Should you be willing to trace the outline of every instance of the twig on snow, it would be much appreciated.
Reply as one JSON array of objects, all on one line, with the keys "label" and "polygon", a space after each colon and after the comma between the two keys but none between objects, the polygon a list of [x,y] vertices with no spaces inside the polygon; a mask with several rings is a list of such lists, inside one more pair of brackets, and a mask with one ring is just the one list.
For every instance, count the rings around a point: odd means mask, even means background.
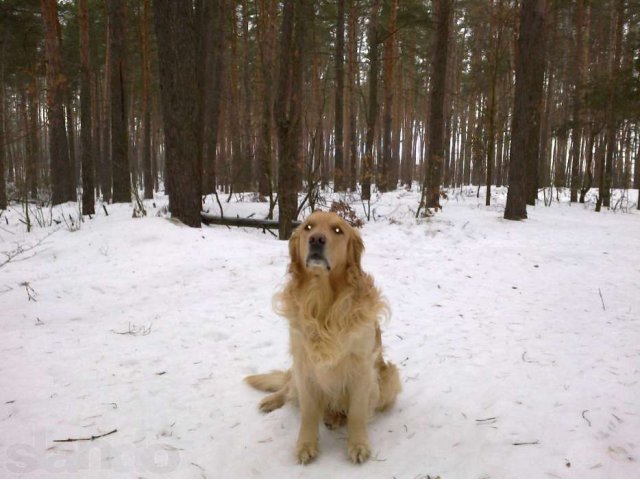
[{"label": "twig on snow", "polygon": [[583,419],[587,422],[589,427],[591,427],[591,421],[584,415],[590,410],[584,410],[583,412],[582,410],[582,415]]},{"label": "twig on snow", "polygon": [[151,323],[148,327],[143,325],[141,326],[136,326],[134,323],[133,325],[129,322],[128,326],[128,330],[119,332],[120,331],[111,330],[113,333],[121,335],[143,336],[147,336],[151,333],[152,325]]},{"label": "twig on snow", "polygon": [[602,304],[603,311],[606,311],[606,309],[602,293],[599,287],[598,290],[599,294]]},{"label": "twig on snow", "polygon": [[477,419],[474,421],[481,423],[483,422],[494,423],[498,420],[497,419],[496,417],[488,417],[490,418],[481,419]]},{"label": "twig on snow", "polygon": [[65,442],[86,441],[92,441],[96,439],[110,435],[117,432],[119,430],[115,429],[111,431],[104,434],[98,435],[92,435],[91,437],[81,438],[72,438],[53,440],[53,442]]},{"label": "twig on snow", "polygon": [[37,302],[37,293],[31,286],[29,282],[25,281],[19,284],[20,286],[24,286],[28,296],[28,301],[32,301]]},{"label": "twig on snow", "polygon": [[2,252],[3,255],[5,255],[6,259],[0,263],[0,268],[4,266],[12,261],[17,257],[36,248],[44,243],[45,240],[52,235],[57,231],[57,229],[50,232],[44,236],[32,245],[28,247],[24,247],[21,245],[17,245],[16,249],[12,251],[8,252]]},{"label": "twig on snow", "polygon": [[522,355],[522,361],[524,361],[526,363],[540,363],[539,361],[531,360],[527,359],[526,357],[527,351],[525,350]]}]

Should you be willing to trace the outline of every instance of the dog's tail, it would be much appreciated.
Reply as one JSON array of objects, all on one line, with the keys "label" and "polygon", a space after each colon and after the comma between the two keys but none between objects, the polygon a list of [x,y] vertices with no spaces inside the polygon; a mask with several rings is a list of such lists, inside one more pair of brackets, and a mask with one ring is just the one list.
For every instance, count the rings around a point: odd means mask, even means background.
[{"label": "dog's tail", "polygon": [[285,386],[291,377],[290,371],[275,370],[267,374],[260,374],[247,376],[244,380],[251,386],[256,389],[269,392],[277,392]]},{"label": "dog's tail", "polygon": [[378,400],[377,411],[384,411],[393,405],[398,394],[402,388],[398,370],[396,366],[390,362],[385,362],[380,355],[377,363],[378,373],[378,379],[380,390],[380,396]]}]

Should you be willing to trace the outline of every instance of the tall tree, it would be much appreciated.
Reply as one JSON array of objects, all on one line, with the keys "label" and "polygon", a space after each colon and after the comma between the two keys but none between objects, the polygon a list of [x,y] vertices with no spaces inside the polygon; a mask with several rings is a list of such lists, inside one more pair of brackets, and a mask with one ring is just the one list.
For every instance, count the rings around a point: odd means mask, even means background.
[{"label": "tall tree", "polygon": [[111,159],[113,179],[113,190],[112,199],[114,203],[131,202],[131,179],[128,152],[129,145],[126,88],[127,75],[126,64],[125,0],[106,0],[109,28],[110,53],[111,57],[109,86],[110,94],[111,128]]},{"label": "tall tree", "polygon": [[356,0],[349,0],[348,31],[347,76],[349,97],[349,116],[348,120],[349,128],[348,148],[349,156],[349,187],[352,191],[356,191],[357,179],[358,140],[357,121],[357,108],[358,104],[357,87],[357,78],[359,70],[358,61],[358,8]]},{"label": "tall tree", "polygon": [[94,173],[92,136],[92,119],[90,85],[90,61],[89,54],[90,48],[89,41],[89,22],[87,0],[78,0],[78,12],[80,36],[81,78],[80,90],[81,114],[81,158],[82,180],[82,213],[86,215],[95,214]]},{"label": "tall tree", "polygon": [[154,181],[152,176],[153,168],[151,150],[151,105],[150,98],[151,68],[149,42],[149,26],[150,0],[143,0],[143,12],[141,20],[141,38],[142,56],[141,54],[143,83],[142,94],[142,138],[141,140],[144,193],[144,199],[153,199],[153,194]]},{"label": "tall tree", "polygon": [[49,129],[49,150],[51,170],[52,190],[51,200],[54,205],[75,199],[69,194],[73,189],[73,173],[70,165],[67,135],[65,127],[64,102],[67,80],[63,72],[62,55],[60,41],[61,36],[57,0],[41,0],[42,17],[44,22],[47,82],[47,98]]},{"label": "tall tree", "polygon": [[392,126],[394,91],[394,69],[396,56],[397,22],[398,0],[390,0],[389,7],[387,28],[385,33],[383,63],[383,81],[384,97],[382,131],[382,147],[378,185],[381,191],[387,191],[391,188],[390,181],[391,171],[393,163],[392,152]]},{"label": "tall tree", "polygon": [[[0,83],[0,211],[7,208],[7,201],[5,177],[5,159],[6,155],[5,146],[4,121],[4,91],[3,84]],[[0,60],[0,68],[4,69],[4,41],[1,46],[0,55],[1,55]],[[0,82],[4,81],[0,76]]]},{"label": "tall tree", "polygon": [[573,112],[572,146],[571,167],[570,201],[575,203],[578,199],[577,195],[579,183],[579,170],[580,156],[582,145],[582,132],[584,121],[585,88],[586,86],[585,77],[587,65],[585,61],[588,50],[588,45],[585,39],[585,21],[587,17],[585,14],[585,0],[576,0],[575,25],[575,31],[576,43],[575,41],[574,72],[575,78]]},{"label": "tall tree", "polygon": [[491,0],[490,37],[493,44],[492,49],[489,103],[487,112],[488,118],[488,135],[486,179],[486,186],[485,205],[489,207],[491,198],[491,186],[493,182],[493,171],[495,160],[495,145],[496,115],[497,101],[496,94],[498,79],[499,64],[501,56],[501,43],[503,27],[502,24],[502,0],[498,0],[497,6],[493,4],[493,0]]},{"label": "tall tree", "polygon": [[334,187],[334,191],[343,191],[345,188],[344,176],[345,178],[344,165],[344,86],[344,61],[345,31],[344,27],[345,23],[345,0],[337,0],[336,42],[335,65],[336,84],[335,95],[335,142]]},{"label": "tall tree", "polygon": [[361,195],[363,200],[369,200],[371,195],[371,182],[373,171],[373,148],[375,136],[375,130],[379,107],[377,98],[378,92],[379,60],[379,28],[378,21],[380,6],[380,0],[374,0],[371,9],[367,36],[369,64],[369,73],[368,77],[369,87],[365,151],[362,163],[361,173],[362,183],[362,191]]},{"label": "tall tree", "polygon": [[297,192],[301,175],[301,128],[303,83],[303,64],[302,57],[305,45],[304,20],[307,0],[285,0],[283,9],[282,24],[280,35],[278,89],[276,107],[276,116],[278,139],[278,196],[279,218],[279,238],[284,241],[290,237],[292,230],[291,222],[295,219],[297,208]]},{"label": "tall tree", "polygon": [[531,183],[537,188],[537,174],[540,128],[540,105],[544,72],[544,36],[547,0],[523,0],[520,17],[520,31],[517,46],[516,65],[515,96],[511,135],[511,145],[509,167],[509,186],[504,218],[511,220],[527,219],[526,205]]},{"label": "tall tree", "polygon": [[614,151],[618,150],[617,145],[618,121],[615,107],[616,93],[618,86],[624,19],[625,0],[616,0],[616,6],[612,13],[612,26],[613,30],[611,34],[610,62],[608,68],[608,96],[606,110],[606,142],[607,146],[604,167],[601,171],[598,198],[596,205],[596,211],[600,211],[602,205],[608,209],[610,205]]},{"label": "tall tree", "polygon": [[277,32],[276,23],[276,17],[277,9],[276,0],[257,0],[258,16],[257,25],[258,37],[260,82],[259,82],[261,105],[260,131],[258,137],[257,160],[258,182],[258,189],[260,194],[266,196],[272,193],[272,170],[273,150],[272,146],[273,118],[273,89],[274,77],[273,73],[275,44]]},{"label": "tall tree", "polygon": [[436,27],[434,38],[434,54],[431,72],[431,84],[429,124],[429,146],[428,163],[423,184],[422,198],[420,207],[440,209],[440,189],[442,182],[443,163],[445,154],[444,135],[445,92],[447,73],[447,63],[449,44],[449,32],[451,24],[452,6],[453,0],[436,0],[434,5],[435,9]]},{"label": "tall tree", "polygon": [[197,124],[199,103],[199,90],[197,82],[195,24],[194,11],[191,2],[176,2],[172,0],[154,0],[155,29],[158,46],[159,77],[165,142],[166,174],[170,199],[169,206],[172,216],[179,219],[188,226],[201,227],[202,189],[202,167],[200,162],[201,130]]},{"label": "tall tree", "polygon": [[229,6],[229,0],[221,0],[214,2],[208,1],[204,2],[206,24],[206,44],[205,49],[208,57],[206,62],[204,79],[207,92],[203,106],[204,110],[203,114],[205,142],[204,171],[204,192],[216,192],[216,167],[222,94],[225,63],[225,44],[227,33],[227,23],[224,19],[228,16]]}]

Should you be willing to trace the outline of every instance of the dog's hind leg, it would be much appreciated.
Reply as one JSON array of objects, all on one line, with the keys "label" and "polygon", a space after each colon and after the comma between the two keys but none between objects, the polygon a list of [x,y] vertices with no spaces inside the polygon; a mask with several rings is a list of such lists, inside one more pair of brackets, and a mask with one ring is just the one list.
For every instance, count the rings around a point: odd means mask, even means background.
[{"label": "dog's hind leg", "polygon": [[276,392],[269,395],[263,398],[259,405],[259,408],[262,412],[267,413],[282,407],[286,403],[289,387],[286,383],[281,389]]}]

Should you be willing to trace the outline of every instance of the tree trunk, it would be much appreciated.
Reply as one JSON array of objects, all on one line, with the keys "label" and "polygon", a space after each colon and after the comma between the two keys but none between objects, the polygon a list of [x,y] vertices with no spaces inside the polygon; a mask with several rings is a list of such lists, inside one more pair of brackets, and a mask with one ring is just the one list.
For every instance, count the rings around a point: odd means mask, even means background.
[{"label": "tree trunk", "polygon": [[90,60],[89,56],[90,48],[89,25],[87,0],[78,0],[78,12],[80,36],[80,53],[81,63],[80,106],[81,110],[80,114],[81,128],[81,159],[82,181],[82,211],[83,215],[91,215],[95,213],[95,202],[93,168],[92,122],[90,82]]},{"label": "tree trunk", "polygon": [[67,99],[65,107],[68,152],[70,177],[68,184],[68,198],[72,201],[77,201],[77,189],[80,178],[80,166],[76,161],[75,123],[74,121],[73,106],[73,100],[70,90],[66,92]]},{"label": "tree trunk", "polygon": [[494,42],[493,51],[491,81],[488,114],[488,134],[487,157],[486,186],[485,205],[489,207],[491,198],[491,187],[493,179],[493,171],[495,160],[495,149],[496,97],[499,55],[500,51],[502,30],[502,26],[496,26],[496,17],[502,15],[502,0],[498,0],[498,14],[493,10],[491,18],[491,32],[490,39]]},{"label": "tree trunk", "polygon": [[130,168],[128,156],[129,138],[128,139],[126,87],[126,61],[125,0],[106,0],[109,28],[110,54],[110,106],[111,128],[111,158],[113,187],[112,202],[117,203],[131,202],[131,189]]},{"label": "tree trunk", "polygon": [[357,184],[357,161],[358,157],[357,112],[358,102],[357,91],[357,77],[359,70],[357,62],[358,56],[358,6],[356,0],[349,0],[348,33],[348,38],[349,44],[347,58],[348,56],[348,67],[347,71],[349,96],[349,136],[348,140],[349,150],[349,188],[355,193]]},{"label": "tree trunk", "polygon": [[531,184],[537,190],[537,171],[540,135],[540,104],[544,74],[544,27],[547,5],[547,0],[523,0],[520,19],[520,30],[516,60],[516,84],[512,125],[509,170],[509,186],[504,218],[511,220],[527,219],[526,204],[531,192]]},{"label": "tree trunk", "polygon": [[6,154],[5,115],[5,104],[4,83],[5,77],[4,73],[5,65],[5,47],[3,41],[0,51],[0,210],[3,210],[7,208],[7,203],[5,172]]},{"label": "tree trunk", "polygon": [[588,53],[588,45],[585,39],[585,32],[587,27],[584,0],[576,0],[575,28],[576,32],[575,63],[575,83],[573,113],[572,158],[571,161],[571,179],[570,202],[576,202],[578,190],[580,155],[582,148],[582,132],[584,121],[583,106],[585,103],[585,81],[586,65],[585,60]]},{"label": "tree trunk", "polygon": [[449,30],[451,25],[452,5],[452,0],[437,0],[435,7],[436,28],[434,42],[434,54],[431,72],[431,81],[429,129],[429,152],[427,170],[423,185],[422,201],[420,207],[437,209],[441,209],[440,202],[440,189],[442,182],[443,164],[445,152],[444,137],[445,107],[444,103],[447,72],[447,63],[449,44]]},{"label": "tree trunk", "polygon": [[345,187],[344,176],[345,178],[344,163],[344,57],[344,46],[345,0],[337,0],[336,44],[335,67],[336,82],[335,97],[335,130],[334,134],[335,140],[334,186],[334,191],[344,191]]},{"label": "tree trunk", "polygon": [[142,162],[144,193],[144,199],[153,199],[154,188],[153,171],[153,162],[151,153],[151,116],[150,93],[151,69],[149,49],[149,26],[150,0],[143,0],[143,12],[141,22],[141,40],[142,56],[141,54],[143,83],[142,94],[142,143],[141,147],[142,153]]},{"label": "tree trunk", "polygon": [[242,135],[242,164],[241,185],[243,191],[254,191],[253,174],[254,166],[255,152],[254,148],[255,132],[252,108],[253,110],[252,67],[251,50],[249,38],[249,24],[250,14],[247,0],[242,0],[241,4],[242,26],[242,80],[241,84],[242,88],[242,123],[244,127],[241,129]]},{"label": "tree trunk", "polygon": [[27,136],[27,145],[29,153],[27,157],[26,173],[27,191],[32,199],[37,199],[38,193],[38,165],[39,161],[38,126],[38,104],[37,79],[33,78],[32,82],[27,89],[28,113]]},{"label": "tree trunk", "polygon": [[276,0],[258,0],[257,4],[258,12],[257,24],[258,28],[258,42],[261,78],[260,87],[261,108],[260,131],[258,139],[257,159],[258,177],[258,189],[260,194],[266,196],[272,194],[273,182],[273,173],[272,169],[273,157],[272,139],[273,135],[273,88],[274,78],[273,71],[275,62],[274,55],[277,31],[276,24],[277,9]]},{"label": "tree trunk", "polygon": [[302,102],[303,86],[302,82],[303,70],[302,56],[304,51],[305,35],[304,29],[305,3],[309,0],[284,0],[282,27],[280,37],[278,92],[276,107],[276,113],[278,136],[278,196],[279,218],[279,239],[288,240],[291,235],[292,229],[291,222],[295,220],[297,208],[297,192],[301,175],[300,157]]},{"label": "tree trunk", "polygon": [[100,111],[102,128],[101,133],[102,161],[99,167],[100,171],[100,186],[103,202],[110,203],[112,199],[112,170],[111,155],[110,100],[110,74],[112,61],[111,57],[110,38],[110,33],[107,25],[106,40],[106,48],[104,74],[103,82],[97,81],[99,87],[101,85]]},{"label": "tree trunk", "polygon": [[381,192],[385,192],[390,189],[389,180],[390,173],[392,166],[392,127],[393,105],[394,81],[394,69],[396,53],[396,40],[397,36],[396,29],[398,4],[398,0],[390,0],[389,4],[388,23],[384,42],[383,71],[384,104],[383,109],[382,136],[382,148],[379,156],[380,160],[379,164],[378,187]]},{"label": "tree trunk", "polygon": [[596,211],[600,211],[602,205],[607,208],[610,208],[611,189],[614,153],[617,149],[616,137],[618,126],[618,122],[614,108],[618,74],[620,67],[621,48],[623,32],[625,0],[616,0],[616,9],[612,14],[616,21],[612,21],[613,29],[611,36],[611,47],[608,54],[612,54],[609,67],[609,74],[608,97],[606,113],[606,142],[607,146],[604,169],[601,172],[598,199],[596,206]]},{"label": "tree trunk", "polygon": [[637,210],[640,210],[640,141],[637,140],[639,138],[640,130],[636,124],[634,135],[636,139],[636,149],[635,155],[634,174],[634,186],[637,191],[637,199],[636,204]]},{"label": "tree trunk", "polygon": [[209,53],[209,57],[206,63],[205,81],[211,93],[207,95],[204,107],[205,136],[206,142],[204,164],[204,192],[215,192],[218,179],[216,168],[218,157],[218,143],[223,93],[223,80],[225,72],[225,47],[227,40],[228,27],[226,19],[228,15],[229,7],[229,0],[221,0],[215,2],[205,1],[204,7],[206,12],[205,16],[213,27],[207,28],[208,44],[206,48]]},{"label": "tree trunk", "polygon": [[585,172],[580,194],[579,203],[585,204],[586,194],[592,186],[593,182],[593,149],[595,138],[595,134],[591,130],[590,126],[588,124],[585,130],[585,136],[587,140],[587,144],[585,150]]},{"label": "tree trunk", "polygon": [[69,194],[71,189],[71,180],[73,176],[70,166],[67,134],[65,129],[64,102],[67,79],[63,72],[62,54],[60,43],[61,34],[56,0],[41,0],[41,7],[45,30],[45,42],[47,81],[47,97],[49,132],[49,150],[52,186],[52,193],[51,200],[54,205],[74,200]]},{"label": "tree trunk", "polygon": [[166,171],[165,180],[169,185],[170,199],[169,207],[173,217],[177,218],[187,225],[193,227],[201,227],[201,207],[202,171],[200,151],[201,146],[200,127],[197,123],[199,104],[199,87],[197,81],[195,23],[193,8],[190,2],[176,2],[172,0],[155,0],[154,5],[155,26],[158,45],[161,101],[163,113]]},{"label": "tree trunk", "polygon": [[378,115],[378,106],[377,95],[379,70],[378,31],[378,19],[380,7],[380,0],[374,0],[371,9],[368,31],[369,65],[369,73],[368,77],[369,85],[368,113],[367,118],[365,153],[361,167],[362,189],[361,196],[363,200],[370,200],[371,192],[371,182],[373,171],[373,147],[375,135],[375,128]]},{"label": "tree trunk", "polygon": [[[240,192],[244,191],[243,179],[244,161],[243,143],[242,140],[243,136],[240,132],[242,108],[241,101],[241,83],[239,79],[240,59],[238,52],[238,34],[237,25],[238,21],[237,16],[236,9],[229,10],[230,20],[230,37],[227,39],[230,45],[230,54],[227,72],[227,83],[230,89],[228,97],[229,105],[227,116],[232,133],[230,138],[232,153],[230,159],[231,182],[233,191]],[[242,131],[249,126],[243,125]]]},{"label": "tree trunk", "polygon": [[414,147],[414,137],[416,114],[415,102],[416,104],[416,94],[415,90],[416,74],[415,62],[416,52],[416,40],[414,35],[407,40],[406,46],[408,61],[407,84],[408,86],[405,95],[403,137],[401,165],[401,183],[406,189],[411,189],[415,162]]}]

